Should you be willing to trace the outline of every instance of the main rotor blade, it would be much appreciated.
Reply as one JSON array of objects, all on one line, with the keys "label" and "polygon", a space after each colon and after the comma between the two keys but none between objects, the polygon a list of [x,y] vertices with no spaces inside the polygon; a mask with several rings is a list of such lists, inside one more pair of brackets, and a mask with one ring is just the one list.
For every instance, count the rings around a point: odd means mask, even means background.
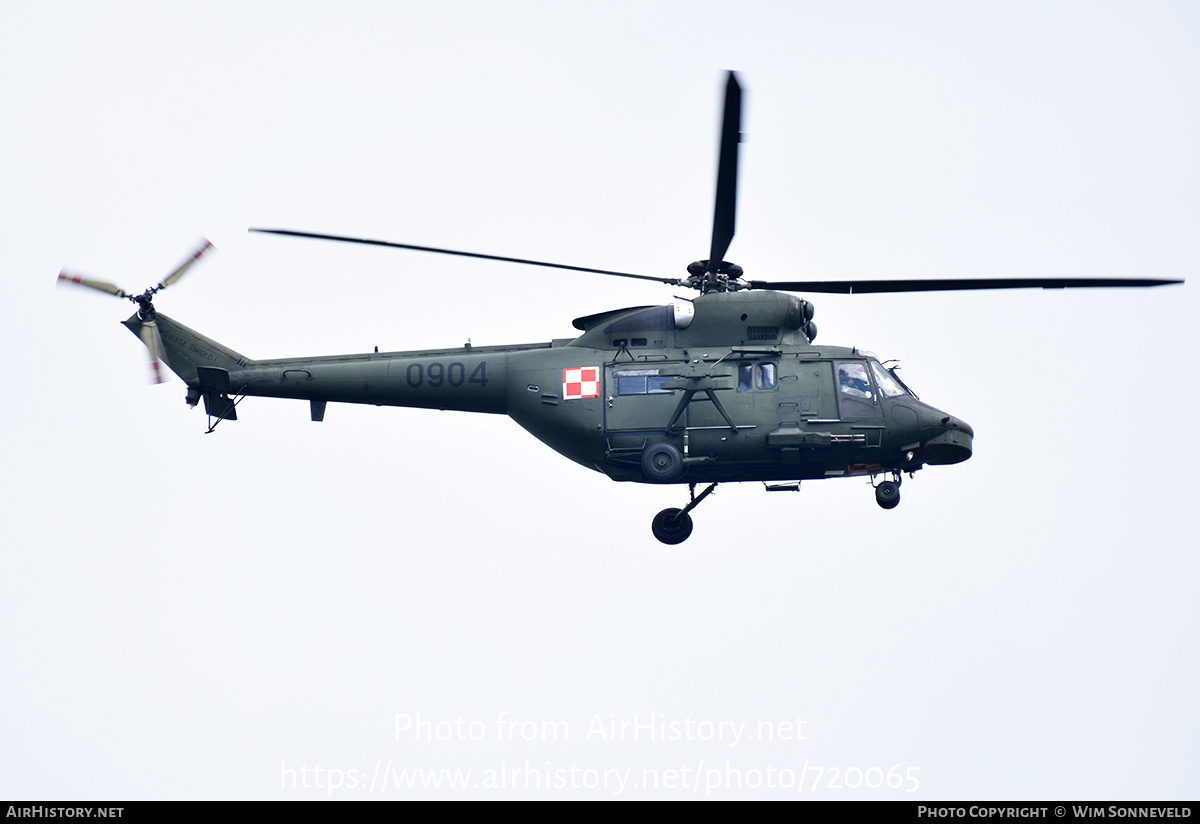
[{"label": "main rotor blade", "polygon": [[158,289],[166,288],[179,280],[194,264],[198,262],[208,253],[215,251],[215,248],[211,242],[206,239],[202,239],[203,243],[199,246],[190,254],[189,258],[178,267],[158,284]]},{"label": "main rotor blade", "polygon": [[741,89],[735,73],[730,71],[727,78],[721,136],[714,217],[710,251],[707,267],[708,272],[715,273],[724,258],[735,232],[738,162],[741,110]]},{"label": "main rotor blade", "polygon": [[1129,278],[1014,278],[1010,279],[944,279],[813,281],[748,281],[749,288],[788,291],[849,294],[862,293],[893,293],[1026,288],[1058,289],[1071,288],[1111,288],[1148,287],[1184,283],[1180,280]]},{"label": "main rotor blade", "polygon": [[574,271],[647,280],[674,285],[683,285],[682,281],[678,279],[649,276],[526,259],[399,243],[380,240],[278,229],[249,228],[250,232],[273,234],[294,237],[316,239],[419,251],[496,261],[530,265]]},{"label": "main rotor blade", "polygon": [[127,293],[112,283],[85,278],[77,274],[70,273],[63,269],[58,276],[57,282],[70,284],[87,287],[111,294],[120,298],[128,297]]}]

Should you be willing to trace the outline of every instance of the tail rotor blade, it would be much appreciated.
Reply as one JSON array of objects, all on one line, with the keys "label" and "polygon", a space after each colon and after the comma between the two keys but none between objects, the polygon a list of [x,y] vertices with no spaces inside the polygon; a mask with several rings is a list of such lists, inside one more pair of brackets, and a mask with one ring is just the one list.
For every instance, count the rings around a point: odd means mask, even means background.
[{"label": "tail rotor blade", "polygon": [[138,336],[146,346],[150,355],[151,381],[156,384],[162,383],[166,380],[162,372],[162,359],[163,347],[160,333],[157,327],[157,323],[153,321],[143,322],[138,332]]},{"label": "tail rotor blade", "polygon": [[175,283],[195,264],[208,254],[215,252],[215,248],[211,242],[206,239],[202,239],[203,241],[190,255],[184,262],[158,284],[157,289],[162,289]]},{"label": "tail rotor blade", "polygon": [[57,282],[60,284],[65,283],[80,286],[87,287],[111,294],[119,298],[128,297],[127,293],[114,284],[108,282],[85,278],[83,276],[63,270],[58,276]]}]

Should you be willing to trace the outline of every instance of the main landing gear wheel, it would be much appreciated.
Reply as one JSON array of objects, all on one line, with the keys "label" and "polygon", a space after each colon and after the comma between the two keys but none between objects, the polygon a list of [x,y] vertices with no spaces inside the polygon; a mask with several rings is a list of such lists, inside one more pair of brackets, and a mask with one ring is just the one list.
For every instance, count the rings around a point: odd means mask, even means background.
[{"label": "main landing gear wheel", "polygon": [[645,449],[641,459],[641,467],[646,478],[652,482],[661,483],[671,483],[677,481],[683,473],[684,467],[683,456],[675,446],[667,443],[657,443]]},{"label": "main landing gear wheel", "polygon": [[660,542],[670,545],[674,545],[684,542],[690,535],[693,528],[692,518],[685,512],[677,508],[669,508],[663,510],[655,516],[652,522],[652,530],[654,535]]},{"label": "main landing gear wheel", "polygon": [[892,481],[884,481],[875,487],[876,500],[879,506],[885,509],[893,509],[899,504],[900,498],[899,484]]}]

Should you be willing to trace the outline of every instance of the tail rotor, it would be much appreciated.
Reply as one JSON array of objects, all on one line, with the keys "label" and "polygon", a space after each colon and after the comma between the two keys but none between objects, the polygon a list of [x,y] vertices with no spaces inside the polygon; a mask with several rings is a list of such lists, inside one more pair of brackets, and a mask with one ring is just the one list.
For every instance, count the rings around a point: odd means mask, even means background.
[{"label": "tail rotor", "polygon": [[165,359],[163,342],[157,325],[153,299],[155,294],[180,280],[194,265],[216,249],[206,238],[200,243],[181,264],[154,286],[137,295],[128,293],[113,283],[90,278],[63,270],[58,276],[58,283],[91,288],[121,298],[127,299],[139,305],[137,316],[140,323],[136,333],[146,346],[150,357],[152,383],[161,383],[165,380],[161,367]]}]

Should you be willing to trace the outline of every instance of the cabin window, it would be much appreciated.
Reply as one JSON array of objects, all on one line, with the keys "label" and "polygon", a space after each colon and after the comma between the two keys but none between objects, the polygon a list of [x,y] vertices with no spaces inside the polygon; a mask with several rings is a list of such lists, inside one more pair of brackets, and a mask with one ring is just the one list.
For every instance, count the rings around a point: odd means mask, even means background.
[{"label": "cabin window", "polygon": [[672,390],[663,388],[663,384],[670,383],[674,378],[670,376],[661,376],[658,369],[652,370],[621,370],[614,372],[617,396],[656,394],[670,394]]},{"label": "cabin window", "polygon": [[753,385],[753,364],[747,362],[743,362],[738,364],[738,392],[750,391]]},{"label": "cabin window", "polygon": [[757,388],[770,390],[775,388],[777,380],[776,367],[775,363],[761,363],[757,365],[755,372],[755,380]]},{"label": "cabin window", "polygon": [[754,388],[768,390],[774,389],[777,384],[777,364],[769,362],[758,363],[746,362],[739,362],[738,367],[738,392],[748,391]]}]

